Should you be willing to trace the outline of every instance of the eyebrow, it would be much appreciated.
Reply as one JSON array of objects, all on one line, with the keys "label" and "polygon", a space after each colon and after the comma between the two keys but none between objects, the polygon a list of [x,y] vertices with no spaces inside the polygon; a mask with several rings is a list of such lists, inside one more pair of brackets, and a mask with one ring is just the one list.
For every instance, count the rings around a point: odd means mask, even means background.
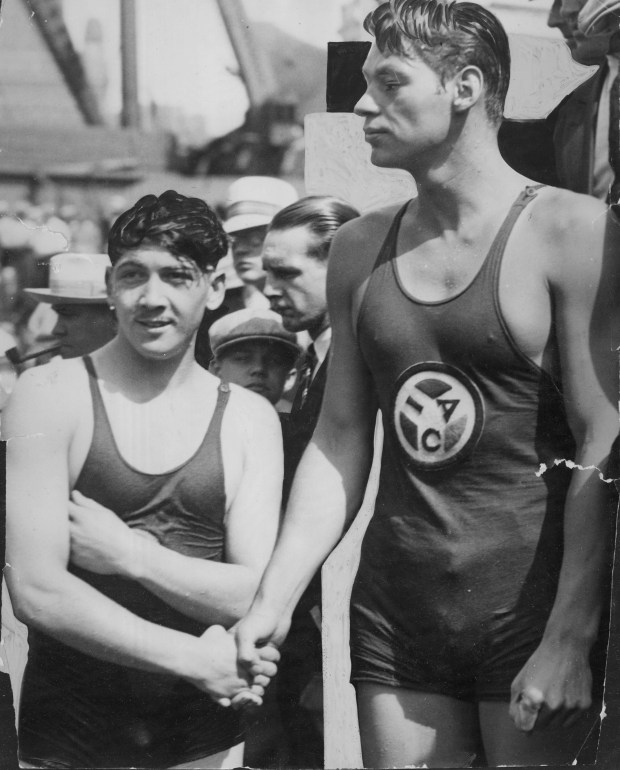
[{"label": "eyebrow", "polygon": [[[386,62],[382,62],[373,69],[370,74],[374,74],[375,76],[392,75],[397,76],[398,74],[396,70],[393,65]],[[367,75],[369,70],[363,66],[362,69],[362,74]]]},{"label": "eyebrow", "polygon": [[[392,76],[398,78],[405,75],[405,72],[399,72],[394,66],[394,65],[385,61],[381,61],[375,68],[376,69],[370,71],[370,75],[376,77]],[[419,60],[414,57],[400,57],[393,55],[397,58],[401,59],[412,65],[419,63]],[[368,80],[369,70],[364,66],[362,66],[362,73],[367,81]]]},{"label": "eyebrow", "polygon": [[142,262],[134,258],[129,258],[127,259],[123,259],[116,263],[115,267],[120,269],[125,266],[140,266],[140,267],[144,266]]},{"label": "eyebrow", "polygon": [[273,265],[263,265],[264,269],[272,272],[289,273],[297,273],[302,272],[300,268],[296,266],[282,265],[277,264]]}]

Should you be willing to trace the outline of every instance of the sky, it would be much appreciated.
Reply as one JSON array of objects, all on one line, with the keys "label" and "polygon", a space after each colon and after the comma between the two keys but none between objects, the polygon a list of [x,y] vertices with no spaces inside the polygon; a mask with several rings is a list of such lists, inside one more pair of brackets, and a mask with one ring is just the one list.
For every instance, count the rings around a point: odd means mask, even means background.
[{"label": "sky", "polygon": [[[232,130],[241,124],[248,104],[244,86],[238,75],[236,61],[215,0],[135,0],[137,12],[140,97],[142,104],[168,105],[168,113],[176,111],[183,114],[183,120],[168,117],[179,133],[189,144],[197,144]],[[342,24],[342,6],[351,4],[351,0],[242,0],[249,24],[259,21],[276,24],[290,34],[322,48],[328,41],[340,39],[339,31]],[[104,33],[100,57],[104,63],[108,83],[105,98],[105,109],[110,116],[117,114],[120,108],[119,0],[62,0],[65,19],[77,51],[83,52],[86,26],[89,19],[97,18]],[[554,35],[543,23],[552,0],[483,0],[502,20],[509,31]],[[372,0],[354,0],[361,7],[372,6]]]}]

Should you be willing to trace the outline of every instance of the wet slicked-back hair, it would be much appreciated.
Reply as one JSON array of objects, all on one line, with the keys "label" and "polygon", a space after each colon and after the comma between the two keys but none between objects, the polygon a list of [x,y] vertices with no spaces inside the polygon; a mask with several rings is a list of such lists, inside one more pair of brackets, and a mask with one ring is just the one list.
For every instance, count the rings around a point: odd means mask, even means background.
[{"label": "wet slicked-back hair", "polygon": [[205,201],[180,194],[173,190],[168,190],[159,196],[147,195],[138,200],[134,206],[120,215],[111,227],[108,238],[108,253],[113,265],[127,252],[140,246],[164,248],[178,258],[191,259],[203,273],[215,266],[228,251],[228,239],[217,216]]},{"label": "wet slicked-back hair", "polygon": [[280,210],[273,218],[268,228],[268,232],[287,230],[299,227],[306,227],[315,237],[315,244],[308,250],[307,255],[322,261],[327,259],[330,245],[337,230],[346,222],[359,216],[359,211],[346,202],[338,198],[329,196],[307,196]]},{"label": "wet slicked-back hair", "polygon": [[498,19],[483,7],[473,2],[456,2],[452,0],[392,0],[384,3],[366,17],[364,24],[365,30],[374,36],[379,50],[403,56],[411,55],[411,50],[444,81],[469,64],[477,66],[483,74],[485,86],[485,106],[488,117],[494,125],[499,125],[503,115],[504,105],[510,77],[510,53],[507,35]]}]

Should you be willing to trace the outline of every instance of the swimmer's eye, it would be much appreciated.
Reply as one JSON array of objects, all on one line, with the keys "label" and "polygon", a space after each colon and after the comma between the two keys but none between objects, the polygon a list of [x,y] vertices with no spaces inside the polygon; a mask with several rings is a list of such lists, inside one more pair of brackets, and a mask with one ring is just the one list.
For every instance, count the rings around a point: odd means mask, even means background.
[{"label": "swimmer's eye", "polygon": [[136,267],[130,266],[123,266],[118,269],[116,276],[117,280],[125,282],[135,282],[139,280],[143,277],[143,271]]},{"label": "swimmer's eye", "polygon": [[384,81],[382,84],[382,89],[387,92],[390,92],[396,90],[400,85],[401,84],[397,81]]},{"label": "swimmer's eye", "polygon": [[196,276],[193,271],[182,269],[168,271],[162,277],[168,282],[174,285],[179,285],[192,283],[196,280]]}]

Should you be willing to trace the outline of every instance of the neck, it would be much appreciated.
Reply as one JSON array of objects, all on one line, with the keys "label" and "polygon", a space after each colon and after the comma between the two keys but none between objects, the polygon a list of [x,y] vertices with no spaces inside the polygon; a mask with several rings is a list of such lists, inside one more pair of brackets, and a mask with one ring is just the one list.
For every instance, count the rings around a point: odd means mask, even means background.
[{"label": "neck", "polygon": [[318,338],[325,330],[329,328],[330,324],[329,318],[326,314],[321,320],[321,321],[314,326],[307,329],[309,335],[314,343]]},{"label": "neck", "polygon": [[441,230],[458,230],[471,219],[499,208],[504,209],[507,201],[512,201],[518,192],[528,181],[507,165],[501,156],[496,142],[485,141],[465,143],[453,146],[448,156],[443,163],[415,169],[413,173],[418,191],[417,209],[420,215],[427,221],[436,223]]},{"label": "neck", "polygon": [[189,380],[197,365],[194,356],[194,340],[184,349],[175,352],[165,357],[147,357],[139,353],[121,336],[117,336],[102,352],[108,353],[106,357],[113,366],[114,371],[120,373],[120,380],[129,391],[137,390],[146,398],[157,395],[167,388],[178,387]]}]

